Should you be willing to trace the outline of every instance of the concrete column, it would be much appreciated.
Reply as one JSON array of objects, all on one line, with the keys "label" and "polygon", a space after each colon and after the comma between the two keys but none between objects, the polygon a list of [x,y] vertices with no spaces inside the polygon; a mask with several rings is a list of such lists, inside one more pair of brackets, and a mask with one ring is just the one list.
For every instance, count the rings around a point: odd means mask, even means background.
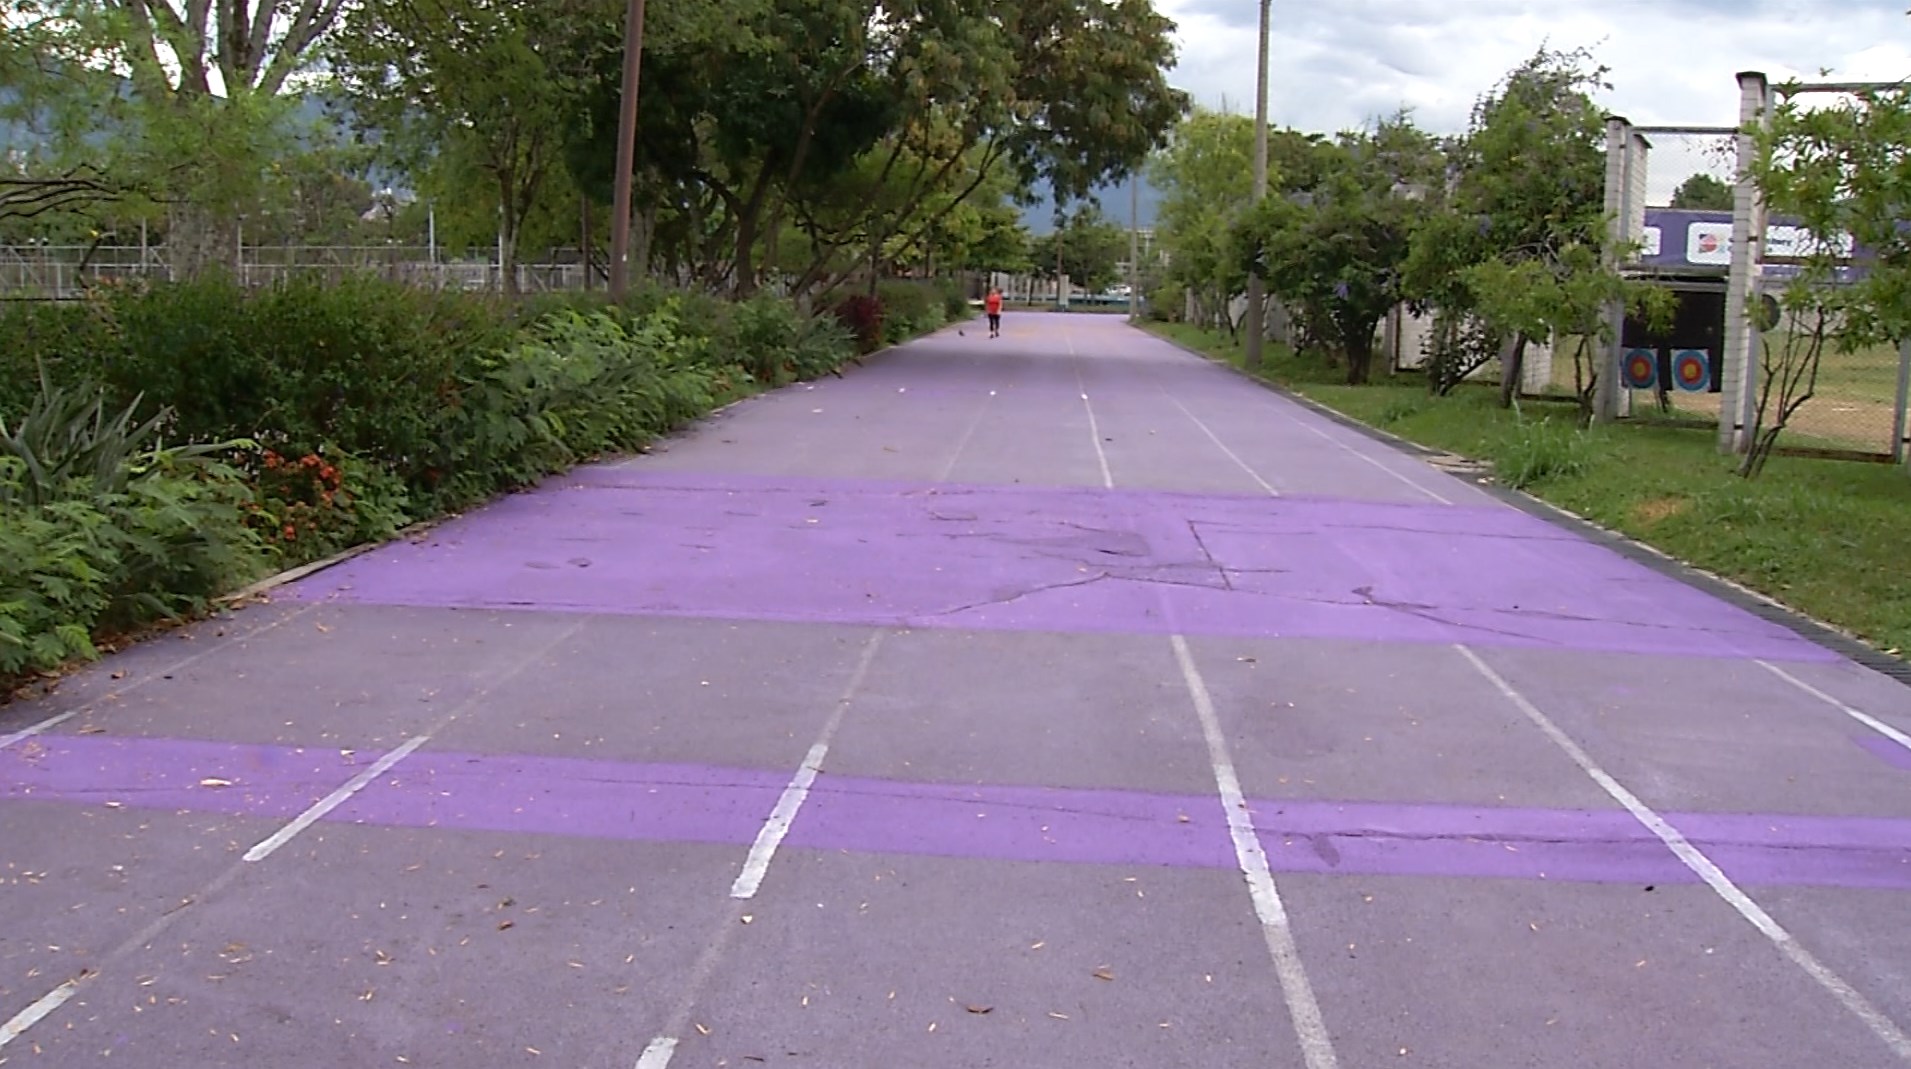
[{"label": "concrete column", "polygon": [[[1607,219],[1607,246],[1604,259],[1608,270],[1616,270],[1620,265],[1619,247],[1629,239],[1631,175],[1631,136],[1629,123],[1623,117],[1610,116],[1607,121],[1606,162],[1604,211]],[[1625,314],[1624,302],[1612,301],[1604,309],[1604,324],[1610,335],[1609,342],[1597,350],[1594,356],[1598,378],[1593,401],[1593,419],[1603,422],[1616,419],[1620,413],[1622,358],[1622,337]]]},{"label": "concrete column", "polygon": [[1721,453],[1744,453],[1756,434],[1756,405],[1760,338],[1751,314],[1758,306],[1766,210],[1763,193],[1749,172],[1757,150],[1752,130],[1769,128],[1773,95],[1767,77],[1761,72],[1742,72],[1737,76],[1740,89],[1740,132],[1737,136],[1737,169],[1730,268],[1728,277],[1718,445]]}]

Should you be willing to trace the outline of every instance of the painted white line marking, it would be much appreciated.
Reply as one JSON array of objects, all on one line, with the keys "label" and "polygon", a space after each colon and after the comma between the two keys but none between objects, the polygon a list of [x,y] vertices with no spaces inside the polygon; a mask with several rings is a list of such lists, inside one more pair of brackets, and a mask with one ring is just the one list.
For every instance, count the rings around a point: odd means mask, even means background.
[{"label": "painted white line marking", "polygon": [[78,980],[68,980],[22,1010],[0,1027],[0,1048],[4,1048],[36,1023],[61,1006],[77,991]]},{"label": "painted white line marking", "polygon": [[1200,721],[1235,852],[1261,926],[1308,1069],[1336,1069],[1338,1063],[1332,1043],[1299,953],[1289,921],[1249,811],[1208,690],[1183,635],[1171,635],[1171,644]]},{"label": "painted white line marking", "polygon": [[945,483],[949,481],[959,461],[979,426],[990,410],[996,392],[992,390],[980,406],[958,442],[954,451],[938,477],[937,481]]},{"label": "painted white line marking", "polygon": [[636,1064],[635,1069],[665,1069],[669,1064],[678,1043],[677,1038],[660,1036],[652,1040],[642,1053]]},{"label": "painted white line marking", "polygon": [[1111,469],[1103,446],[1097,420],[1088,395],[1084,392],[1081,397],[1089,422],[1089,427],[1103,482],[1104,487],[1112,489],[1114,485]]},{"label": "painted white line marking", "polygon": [[1378,460],[1317,426],[1307,419],[1303,418],[1296,421],[1302,427],[1415,490],[1442,504],[1453,505],[1451,500],[1419,483],[1406,475],[1389,467]]},{"label": "painted white line marking", "polygon": [[40,722],[0,738],[0,750],[3,750],[29,738],[42,733],[78,715],[81,710],[75,709],[51,717]]},{"label": "painted white line marking", "polygon": [[1280,492],[1266,480],[1229,447],[1201,420],[1179,400],[1171,397],[1174,404],[1225,454],[1266,492],[1271,496],[1280,497]]},{"label": "painted white line marking", "polygon": [[430,734],[421,734],[413,737],[381,757],[368,768],[307,809],[278,831],[249,849],[242,857],[245,862],[262,861],[308,827],[339,806],[429,740]]},{"label": "painted white line marking", "polygon": [[777,850],[797,816],[826,758],[832,741],[864,680],[886,633],[878,631],[865,643],[859,660],[843,693],[814,743],[759,832],[740,872],[730,889],[730,898],[749,899],[757,893]]},{"label": "painted white line marking", "polygon": [[1721,869],[1668,822],[1594,762],[1589,754],[1467,646],[1457,645],[1456,649],[1493,685],[1614,800],[1665,844],[1668,849],[1730,906],[1774,944],[1789,959],[1879,1037],[1902,1060],[1911,1061],[1911,1038],[1863,995],[1798,943],[1793,935],[1725,875]]},{"label": "painted white line marking", "polygon": [[[311,603],[271,622],[239,635],[229,637],[145,675],[112,688],[111,693],[117,695],[129,694],[155,679],[171,675],[234,644],[241,643],[277,628],[318,607],[318,603]],[[91,710],[96,703],[89,702],[80,707],[57,715],[8,735],[0,737],[0,751],[18,743],[48,730],[84,712]]]},{"label": "painted white line marking", "polygon": [[1853,719],[1906,749],[1911,751],[1911,736],[1845,703],[1824,691],[1796,677],[1775,665],[1763,660],[1756,660],[1758,664],[1800,690],[1838,709]]}]

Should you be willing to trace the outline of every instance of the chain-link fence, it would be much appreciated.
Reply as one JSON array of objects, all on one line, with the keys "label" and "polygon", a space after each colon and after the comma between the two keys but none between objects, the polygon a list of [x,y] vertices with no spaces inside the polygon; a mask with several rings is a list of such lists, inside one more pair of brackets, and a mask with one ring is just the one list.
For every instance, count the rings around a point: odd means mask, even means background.
[{"label": "chain-link fence", "polygon": [[[446,258],[423,246],[246,246],[237,267],[238,278],[247,285],[266,285],[293,276],[335,279],[351,274],[373,273],[413,285],[478,291],[501,289],[502,276],[496,259]],[[0,299],[70,299],[82,295],[89,286],[116,280],[169,277],[171,271],[164,246],[18,246],[0,246]],[[515,265],[519,292],[575,290],[604,283],[602,263],[587,266],[575,250],[555,250],[539,261]]]}]

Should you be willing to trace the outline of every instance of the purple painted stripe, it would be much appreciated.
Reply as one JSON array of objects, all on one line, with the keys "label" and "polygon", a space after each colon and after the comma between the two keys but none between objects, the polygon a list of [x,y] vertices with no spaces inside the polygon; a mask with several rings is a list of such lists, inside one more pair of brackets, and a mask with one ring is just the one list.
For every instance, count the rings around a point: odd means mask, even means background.
[{"label": "purple painted stripe", "polygon": [[[1235,860],[1214,796],[996,785],[970,786],[904,782],[821,775],[787,844],[808,849],[1038,862],[1229,869]],[[749,844],[776,801],[787,772],[679,764],[639,764],[537,756],[464,754],[426,749],[414,755],[327,818],[336,822],[637,841]],[[1663,883],[1691,882],[1692,876],[1648,832],[1619,810],[1554,810],[1410,804],[1262,800],[1250,803],[1273,869],[1285,872]],[[0,753],[0,798],[224,813],[277,820],[293,815],[361,770],[377,754],[183,740],[57,735],[34,747]],[[1685,813],[1667,817],[1736,879],[1747,884],[1911,889],[1911,821],[1900,819]],[[232,781],[230,787],[201,787],[206,777]]]},{"label": "purple painted stripe", "polygon": [[1855,743],[1894,768],[1911,771],[1911,752],[1893,740],[1876,736],[1868,735],[1853,739]]},{"label": "purple painted stripe", "polygon": [[368,603],[895,626],[1159,634],[1177,626],[1187,634],[1487,645],[1705,657],[1830,661],[1837,656],[1782,628],[1514,510],[1147,492],[671,476],[625,468],[589,468],[435,530],[426,543],[396,543],[295,584],[290,596]]}]

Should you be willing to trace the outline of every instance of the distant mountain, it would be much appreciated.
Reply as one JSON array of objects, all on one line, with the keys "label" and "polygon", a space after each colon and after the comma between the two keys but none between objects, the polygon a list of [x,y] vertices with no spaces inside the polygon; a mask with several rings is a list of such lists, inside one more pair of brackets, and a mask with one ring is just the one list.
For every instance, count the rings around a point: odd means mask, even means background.
[{"label": "distant mountain", "polygon": [[[1125,227],[1129,224],[1131,201],[1130,185],[1123,184],[1098,187],[1092,193],[1104,216],[1117,225]],[[1044,235],[1054,231],[1054,205],[1048,187],[1044,184],[1036,188],[1037,203],[1021,209],[1022,223],[1033,235]],[[1154,227],[1163,193],[1142,179],[1138,193],[1138,218],[1140,227],[1145,229]],[[1071,203],[1071,209],[1079,205]]]}]

